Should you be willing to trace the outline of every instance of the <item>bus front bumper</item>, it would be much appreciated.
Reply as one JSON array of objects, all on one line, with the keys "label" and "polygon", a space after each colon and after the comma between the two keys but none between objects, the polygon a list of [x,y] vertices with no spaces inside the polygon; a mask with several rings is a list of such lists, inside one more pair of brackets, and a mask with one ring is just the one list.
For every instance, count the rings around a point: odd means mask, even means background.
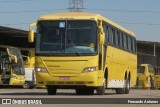
[{"label": "bus front bumper", "polygon": [[14,78],[10,79],[10,81],[9,85],[22,86],[24,85],[25,81],[26,80],[13,79]]},{"label": "bus front bumper", "polygon": [[48,86],[48,85],[61,86],[67,87],[68,85],[68,87],[73,86],[79,86],[94,87],[100,86],[100,80],[102,79],[99,75],[98,77],[99,72],[102,72],[100,71],[96,71],[92,72],[89,72],[78,74],[73,75],[75,76],[68,74],[61,76],[60,75],[62,74],[59,74],[55,76],[48,75],[50,74],[48,73],[36,72],[36,76],[37,80],[35,81],[37,81],[37,85],[41,85]]}]

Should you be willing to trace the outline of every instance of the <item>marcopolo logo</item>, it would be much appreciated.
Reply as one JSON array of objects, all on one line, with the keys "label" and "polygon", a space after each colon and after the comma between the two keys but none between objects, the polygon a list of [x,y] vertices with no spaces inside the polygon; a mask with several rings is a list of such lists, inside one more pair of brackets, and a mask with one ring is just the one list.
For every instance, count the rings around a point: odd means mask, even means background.
[{"label": "marcopolo logo", "polygon": [[2,104],[12,104],[11,99],[2,99]]}]

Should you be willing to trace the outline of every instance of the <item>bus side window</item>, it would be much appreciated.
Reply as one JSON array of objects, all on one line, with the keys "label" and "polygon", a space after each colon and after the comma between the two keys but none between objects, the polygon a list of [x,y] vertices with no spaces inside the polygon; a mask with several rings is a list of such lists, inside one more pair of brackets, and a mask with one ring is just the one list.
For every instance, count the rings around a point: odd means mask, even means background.
[{"label": "bus side window", "polygon": [[129,51],[128,44],[128,40],[129,36],[127,34],[126,36],[126,47],[127,51]]},{"label": "bus side window", "polygon": [[135,52],[135,42],[133,38],[132,39],[132,44],[133,50],[132,50],[134,54]]},{"label": "bus side window", "polygon": [[123,48],[123,38],[122,33],[119,33],[119,37],[120,35],[119,40],[120,40],[119,44],[120,48]]},{"label": "bus side window", "polygon": [[123,45],[125,50],[127,50],[127,39],[125,34],[123,34]]},{"label": "bus side window", "polygon": [[131,51],[131,39],[128,35],[128,50]]},{"label": "bus side window", "polygon": [[113,45],[117,44],[116,43],[116,39],[115,34],[116,33],[114,29],[112,29],[113,37]]},{"label": "bus side window", "polygon": [[109,43],[112,44],[113,44],[113,33],[111,28],[109,26]]},{"label": "bus side window", "polygon": [[115,31],[115,43],[118,48],[119,46],[119,33],[116,29]]},{"label": "bus side window", "polygon": [[103,27],[105,35],[105,45],[109,42],[108,35],[108,27],[104,24],[103,23]]},{"label": "bus side window", "polygon": [[136,40],[134,40],[135,52],[136,54],[137,52],[137,44]]}]

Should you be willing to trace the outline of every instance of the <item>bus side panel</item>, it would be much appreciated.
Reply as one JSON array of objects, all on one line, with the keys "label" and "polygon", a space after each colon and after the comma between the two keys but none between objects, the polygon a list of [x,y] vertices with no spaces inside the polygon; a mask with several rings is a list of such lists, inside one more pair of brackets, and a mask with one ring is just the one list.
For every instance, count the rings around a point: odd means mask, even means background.
[{"label": "bus side panel", "polygon": [[108,46],[107,55],[107,63],[109,75],[108,80],[109,80],[108,87],[110,88],[112,87],[119,88],[124,86],[124,79],[126,71],[128,76],[129,72],[130,72],[131,78],[130,77],[131,83],[131,87],[132,87],[136,84],[137,68],[137,59],[135,54],[132,54],[127,52],[111,46]]}]

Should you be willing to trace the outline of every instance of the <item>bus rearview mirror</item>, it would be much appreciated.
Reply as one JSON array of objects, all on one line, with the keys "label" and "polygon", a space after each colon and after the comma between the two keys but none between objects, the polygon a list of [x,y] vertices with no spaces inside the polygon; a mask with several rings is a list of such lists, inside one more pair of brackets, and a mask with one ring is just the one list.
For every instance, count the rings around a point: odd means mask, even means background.
[{"label": "bus rearview mirror", "polygon": [[34,23],[31,23],[33,24],[30,24],[29,31],[28,40],[30,43],[34,42],[34,30],[31,28],[34,27],[38,24]]},{"label": "bus rearview mirror", "polygon": [[30,30],[29,33],[28,37],[28,41],[31,43],[34,42],[34,30]]},{"label": "bus rearview mirror", "polygon": [[24,63],[25,64],[30,64],[30,58],[27,56],[22,55]]}]

